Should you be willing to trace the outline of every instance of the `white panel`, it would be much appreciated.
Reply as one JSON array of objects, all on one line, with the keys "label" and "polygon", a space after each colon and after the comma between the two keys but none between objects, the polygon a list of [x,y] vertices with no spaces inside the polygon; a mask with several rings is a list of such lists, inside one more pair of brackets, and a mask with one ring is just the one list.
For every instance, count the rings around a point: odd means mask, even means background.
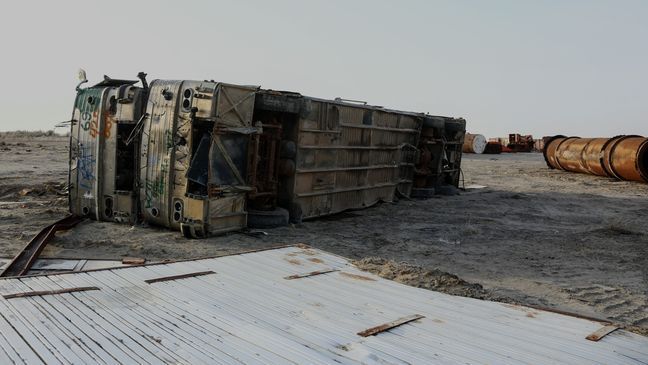
[{"label": "white panel", "polygon": [[[0,363],[71,363],[302,364],[524,364],[556,363],[565,364],[639,364],[648,362],[648,339],[619,329],[595,343],[584,338],[601,327],[601,323],[525,307],[453,296],[403,285],[358,270],[345,259],[319,250],[299,247],[283,248],[216,258],[84,272],[0,280],[0,294],[92,286],[98,286],[100,290],[9,299],[0,298]],[[423,318],[368,337],[359,337],[358,332],[413,314],[423,314]],[[206,271],[215,273],[147,284],[146,280]],[[330,272],[287,280],[290,275],[303,275],[318,271]]]}]

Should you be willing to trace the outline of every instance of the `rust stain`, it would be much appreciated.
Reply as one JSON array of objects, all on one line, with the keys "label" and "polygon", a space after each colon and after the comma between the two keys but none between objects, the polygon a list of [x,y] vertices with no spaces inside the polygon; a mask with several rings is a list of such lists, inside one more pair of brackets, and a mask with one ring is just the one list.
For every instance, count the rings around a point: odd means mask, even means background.
[{"label": "rust stain", "polygon": [[301,261],[300,261],[296,259],[285,258],[286,261],[294,265],[301,265]]},{"label": "rust stain", "polygon": [[324,263],[324,261],[318,258],[309,258],[308,260],[315,263]]},{"label": "rust stain", "polygon": [[340,274],[346,277],[359,280],[370,281],[375,281],[377,280],[366,276],[349,273],[345,272],[341,272]]}]

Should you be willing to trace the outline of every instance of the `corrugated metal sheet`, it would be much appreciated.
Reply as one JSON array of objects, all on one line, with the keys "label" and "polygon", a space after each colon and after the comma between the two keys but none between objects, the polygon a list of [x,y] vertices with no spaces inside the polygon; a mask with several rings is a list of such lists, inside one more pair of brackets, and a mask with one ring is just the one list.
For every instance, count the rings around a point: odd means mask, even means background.
[{"label": "corrugated metal sheet", "polygon": [[[450,364],[483,363],[638,364],[648,362],[648,338],[618,330],[596,342],[585,340],[586,336],[602,327],[601,323],[523,307],[453,296],[406,286],[357,270],[346,259],[314,249],[294,247],[208,259],[76,273],[0,280],[0,295],[25,292],[90,287],[99,289],[60,294],[0,299],[0,363],[67,363],[300,364]],[[412,315],[425,317],[364,338],[358,332]]]}]

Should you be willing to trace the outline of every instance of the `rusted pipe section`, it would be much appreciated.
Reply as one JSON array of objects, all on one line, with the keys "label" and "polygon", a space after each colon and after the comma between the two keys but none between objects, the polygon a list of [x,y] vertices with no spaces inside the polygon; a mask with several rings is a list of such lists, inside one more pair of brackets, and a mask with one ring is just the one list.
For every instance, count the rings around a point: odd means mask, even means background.
[{"label": "rusted pipe section", "polygon": [[462,153],[469,153],[482,154],[486,146],[486,140],[484,136],[480,134],[474,134],[466,133],[464,138],[464,142],[462,148]]},{"label": "rusted pipe section", "polygon": [[605,150],[603,160],[604,166],[610,175],[622,180],[641,181],[648,182],[648,139],[640,136],[621,136],[611,139]]},{"label": "rusted pipe section", "polygon": [[545,161],[550,168],[574,172],[585,173],[601,176],[606,176],[624,180],[648,182],[648,139],[640,136],[619,136],[611,138],[587,138],[556,136],[548,140],[543,151]]}]

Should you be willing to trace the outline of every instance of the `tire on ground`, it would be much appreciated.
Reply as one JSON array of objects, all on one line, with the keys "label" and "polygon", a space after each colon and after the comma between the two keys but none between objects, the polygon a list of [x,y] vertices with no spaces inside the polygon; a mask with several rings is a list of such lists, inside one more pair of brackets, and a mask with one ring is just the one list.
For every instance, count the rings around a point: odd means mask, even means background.
[{"label": "tire on ground", "polygon": [[288,225],[289,221],[289,212],[285,209],[277,207],[273,210],[256,210],[252,209],[248,210],[247,224],[249,228],[272,228],[277,227],[284,226]]},{"label": "tire on ground", "polygon": [[302,222],[303,212],[300,204],[296,203],[292,203],[290,206],[289,213],[289,219],[290,223],[297,224],[301,224]]}]

